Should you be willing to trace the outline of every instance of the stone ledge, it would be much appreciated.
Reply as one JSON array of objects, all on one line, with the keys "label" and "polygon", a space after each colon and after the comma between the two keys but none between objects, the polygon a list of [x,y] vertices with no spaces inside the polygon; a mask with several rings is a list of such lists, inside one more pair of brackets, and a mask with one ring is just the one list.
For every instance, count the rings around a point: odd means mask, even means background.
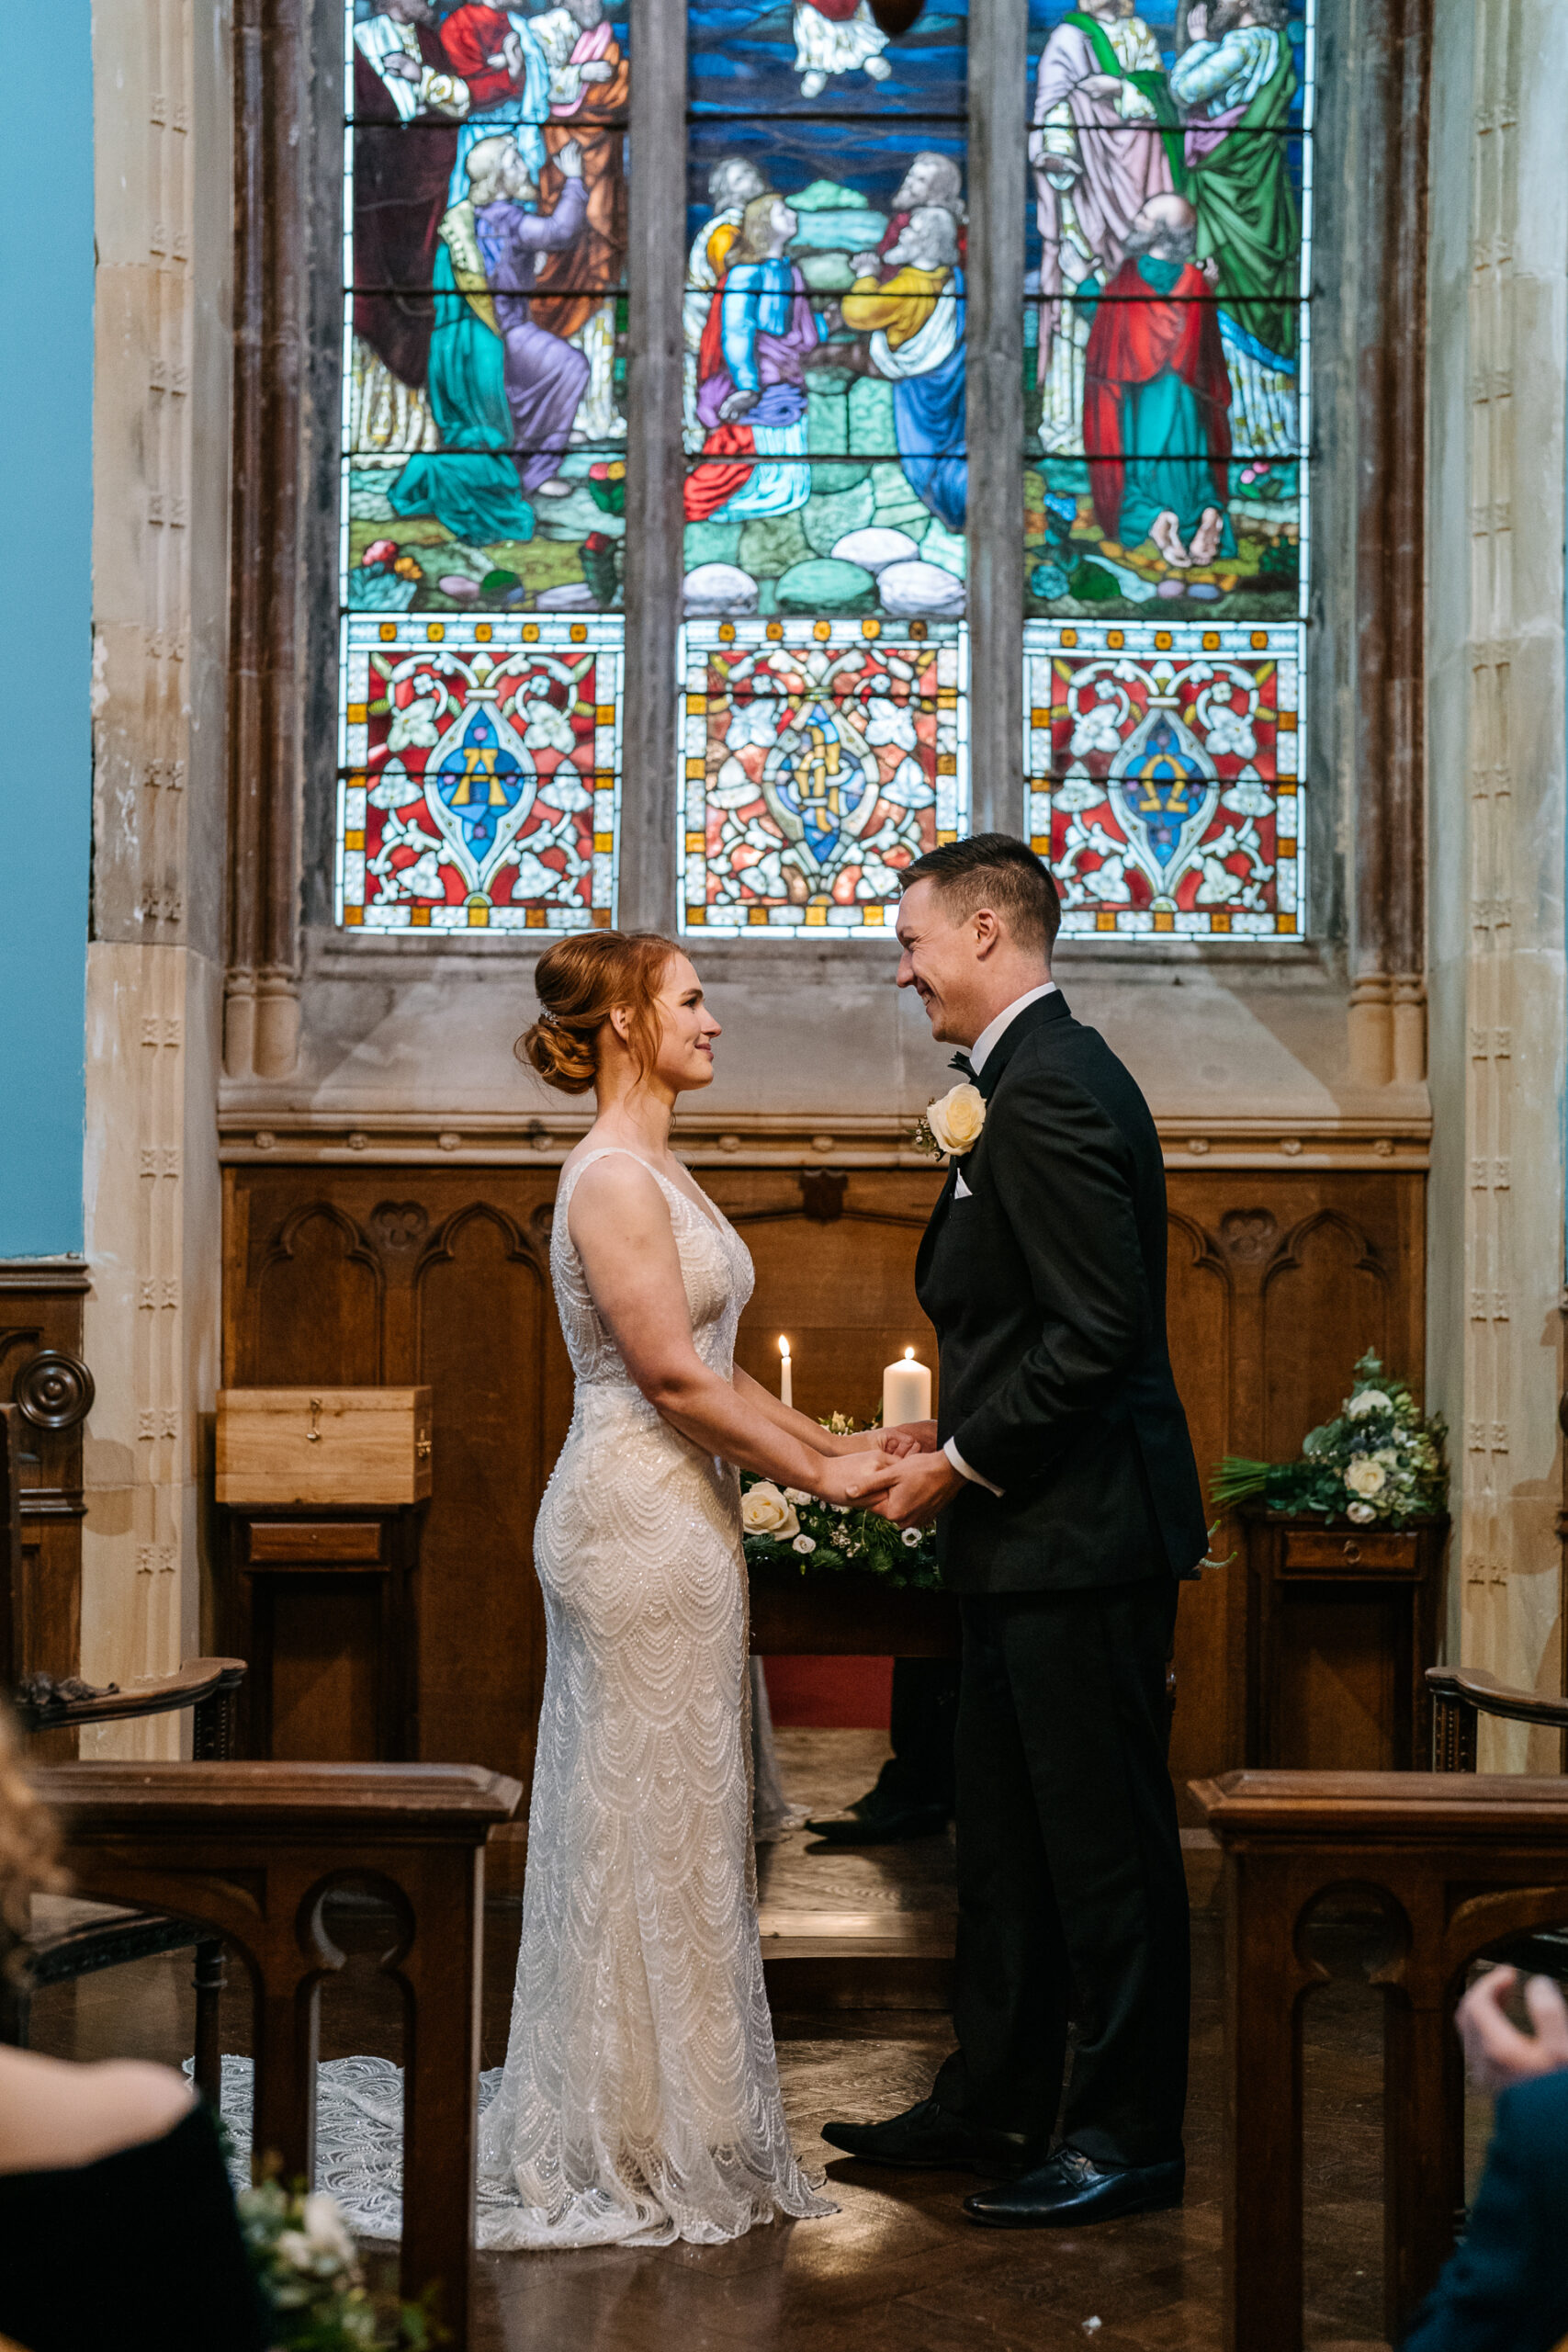
[{"label": "stone ledge", "polygon": [[[587,1116],[517,1113],[429,1114],[231,1107],[220,1114],[220,1158],[225,1164],[434,1165],[558,1166],[587,1129]],[[1424,1171],[1429,1164],[1430,1120],[1408,1114],[1388,1120],[1364,1114],[1301,1118],[1156,1116],[1168,1170],[1359,1168]],[[931,1168],[931,1160],[911,1147],[909,1116],[875,1114],[813,1121],[786,1114],[688,1115],[676,1123],[675,1142],[682,1157],[694,1166]]]}]

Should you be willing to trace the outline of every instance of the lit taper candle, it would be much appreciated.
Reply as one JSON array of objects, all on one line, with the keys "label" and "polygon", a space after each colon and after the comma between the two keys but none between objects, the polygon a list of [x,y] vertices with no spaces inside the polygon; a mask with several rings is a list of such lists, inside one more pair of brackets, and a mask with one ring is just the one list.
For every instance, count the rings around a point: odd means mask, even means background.
[{"label": "lit taper candle", "polygon": [[792,1365],[790,1347],[787,1337],[781,1335],[778,1342],[781,1359],[780,1384],[780,1400],[785,1407],[793,1408]]}]

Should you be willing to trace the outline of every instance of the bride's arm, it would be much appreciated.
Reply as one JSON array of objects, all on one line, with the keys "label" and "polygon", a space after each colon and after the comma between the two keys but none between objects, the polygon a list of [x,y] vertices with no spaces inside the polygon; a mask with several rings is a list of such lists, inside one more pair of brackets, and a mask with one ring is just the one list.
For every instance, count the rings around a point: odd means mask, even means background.
[{"label": "bride's arm", "polygon": [[892,1465],[872,1452],[829,1457],[795,1431],[806,1418],[789,1413],[785,1428],[703,1363],[694,1344],[680,1261],[668,1206],[653,1176],[634,1157],[618,1154],[595,1161],[585,1170],[570,1199],[568,1223],[595,1306],[615,1340],[631,1378],[664,1419],[707,1451],[736,1464],[834,1501],[870,1501],[890,1474]]}]

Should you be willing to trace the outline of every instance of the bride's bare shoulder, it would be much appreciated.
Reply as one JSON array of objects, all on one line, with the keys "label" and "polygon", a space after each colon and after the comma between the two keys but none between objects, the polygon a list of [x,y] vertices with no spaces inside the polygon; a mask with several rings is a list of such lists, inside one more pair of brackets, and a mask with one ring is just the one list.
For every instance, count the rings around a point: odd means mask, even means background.
[{"label": "bride's bare shoulder", "polygon": [[612,1227],[630,1237],[645,1226],[669,1223],[669,1210],[658,1179],[649,1163],[628,1148],[599,1147],[597,1152],[582,1151],[575,1170],[570,1159],[563,1168],[562,1181],[573,1176],[568,1208],[568,1227],[575,1241],[585,1231]]}]

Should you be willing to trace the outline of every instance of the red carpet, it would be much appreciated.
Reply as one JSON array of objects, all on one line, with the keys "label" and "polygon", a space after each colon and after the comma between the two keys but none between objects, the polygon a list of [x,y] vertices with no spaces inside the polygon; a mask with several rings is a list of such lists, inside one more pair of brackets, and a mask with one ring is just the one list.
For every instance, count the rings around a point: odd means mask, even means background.
[{"label": "red carpet", "polygon": [[768,1657],[764,1662],[770,1705],[775,1727],[874,1728],[886,1731],[889,1726],[893,1659],[886,1657],[843,1656],[812,1657],[790,1655]]}]

